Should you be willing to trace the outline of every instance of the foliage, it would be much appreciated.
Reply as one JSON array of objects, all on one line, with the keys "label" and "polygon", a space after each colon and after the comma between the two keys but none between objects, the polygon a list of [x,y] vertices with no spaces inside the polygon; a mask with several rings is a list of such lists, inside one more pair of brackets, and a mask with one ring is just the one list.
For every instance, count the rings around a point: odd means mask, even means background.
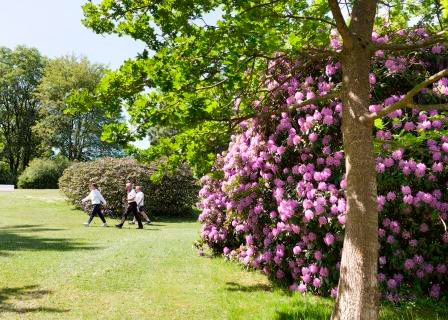
[{"label": "foliage", "polygon": [[[395,52],[406,52],[409,58],[420,48],[445,43],[447,39],[447,32],[436,33],[435,16],[430,8],[434,2],[425,0],[404,1],[394,0],[386,1],[362,0],[341,2],[336,0],[294,1],[211,1],[203,0],[184,2],[161,1],[157,2],[142,0],[108,0],[97,4],[85,4],[86,23],[98,32],[120,32],[145,40],[149,48],[157,52],[141,73],[155,84],[147,94],[133,104],[142,116],[157,122],[161,120],[178,124],[183,129],[192,129],[192,124],[210,121],[227,123],[231,131],[234,124],[245,119],[257,117],[267,120],[280,112],[342,97],[343,104],[343,142],[347,165],[347,224],[341,263],[340,285],[332,319],[348,318],[354,314],[366,319],[378,319],[377,270],[377,234],[378,220],[375,200],[377,189],[371,119],[382,117],[400,107],[411,108],[418,86],[377,113],[370,114],[367,108],[371,103],[369,92],[369,72],[376,52],[383,50],[390,54],[387,68],[393,73],[406,64],[394,58]],[[294,97],[296,88],[290,81],[314,75],[316,65],[323,61],[334,61],[343,71],[343,76],[333,83],[319,83],[319,96],[312,92],[302,93],[302,97]],[[417,32],[407,40],[397,36],[391,38],[372,35],[375,23],[379,32],[392,33],[410,26],[416,20],[428,25],[430,36]],[[204,19],[205,14],[218,8],[222,13],[222,18],[214,25],[209,25]],[[281,56],[286,72],[273,74],[270,69]],[[448,73],[446,69],[427,79],[426,86]],[[276,95],[284,89],[291,96],[277,104]],[[416,77],[430,75],[423,64]],[[440,295],[438,287],[432,286],[431,295]],[[347,15],[343,15],[341,6],[347,8]],[[185,155],[181,152],[174,155],[176,159]],[[284,276],[284,272],[279,269],[278,277]],[[321,286],[318,278],[313,285]],[[160,66],[159,72],[151,73]],[[343,40],[337,38],[338,31]]]},{"label": "foliage", "polygon": [[[112,125],[106,130],[105,139],[122,142],[147,135],[155,125],[175,129],[176,135],[162,140],[147,151],[132,150],[140,153],[140,158],[148,160],[163,157],[170,167],[187,160],[198,177],[210,170],[216,154],[224,149],[236,127],[236,119],[254,114],[249,105],[256,99],[263,101],[264,89],[261,77],[276,53],[281,52],[285,56],[319,61],[326,58],[319,53],[329,47],[331,29],[335,27],[327,1],[295,1],[289,0],[260,2],[254,1],[177,1],[174,7],[172,1],[122,0],[107,0],[96,4],[88,1],[84,6],[84,24],[98,33],[114,33],[128,36],[145,43],[154,55],[150,57],[146,50],[134,60],[128,60],[117,72],[110,72],[102,82],[101,91],[104,96],[109,98],[105,107],[109,110],[118,110],[120,105],[109,101],[124,101],[138,132],[132,134],[122,126]],[[438,29],[444,27],[445,19],[435,20],[441,11],[440,3],[426,0],[410,1],[389,0],[381,2],[376,24],[382,28],[399,29],[407,26],[408,22],[428,23]],[[350,12],[353,1],[346,1],[345,5]]]},{"label": "foliage", "polygon": [[62,159],[51,160],[49,159],[34,159],[30,162],[28,166],[21,174],[18,179],[17,184],[19,188],[26,189],[58,189],[58,181],[61,176],[66,168],[69,167],[70,163],[67,159],[62,158]]},{"label": "foliage", "polygon": [[36,96],[40,99],[41,105],[40,111],[41,117],[34,130],[41,140],[41,146],[50,155],[55,152],[71,160],[83,160],[92,159],[104,156],[122,156],[121,147],[116,144],[111,144],[101,141],[102,127],[114,121],[118,121],[122,118],[118,116],[106,115],[105,111],[98,107],[96,103],[95,92],[104,74],[104,66],[90,63],[86,58],[78,58],[74,56],[65,56],[50,60],[45,68],[43,77],[37,89]]},{"label": "foliage", "polygon": [[173,176],[164,175],[156,182],[151,181],[151,176],[154,172],[153,166],[140,164],[136,160],[128,158],[119,159],[107,157],[92,161],[75,163],[66,170],[59,181],[60,189],[74,205],[80,207],[80,200],[88,194],[90,183],[97,183],[107,203],[106,210],[116,215],[121,215],[126,205],[126,198],[125,185],[127,181],[131,181],[136,185],[140,185],[145,195],[145,207],[152,213],[167,215],[189,215],[196,201],[197,188],[189,170],[185,167],[179,168]]},{"label": "foliage", "polygon": [[0,184],[16,184],[17,178],[10,172],[8,164],[4,162],[0,162]]},{"label": "foliage", "polygon": [[[266,84],[276,95],[270,108],[287,105],[291,107],[273,117],[261,117],[241,124],[241,133],[233,137],[228,150],[218,157],[215,171],[202,179],[200,220],[203,224],[199,246],[205,244],[215,252],[239,261],[248,267],[261,270],[274,280],[290,286],[291,290],[335,295],[338,282],[339,267],[346,216],[346,189],[344,153],[340,128],[342,105],[338,100],[302,108],[293,107],[300,101],[325,94],[341,78],[340,63],[331,60],[314,68],[312,73],[289,79],[279,88],[271,83]],[[424,294],[436,299],[447,295],[448,234],[445,222],[448,218],[448,196],[446,192],[448,173],[448,113],[430,110],[398,109],[375,123],[378,196],[380,256],[378,276],[383,297],[394,302]],[[406,93],[425,77],[447,67],[448,55],[445,48],[437,45],[432,48],[418,51],[412,58],[377,52],[370,78],[372,101],[370,112],[377,112],[401,99],[401,94]],[[448,101],[448,78],[444,78],[421,91],[414,101],[425,104],[435,104]],[[293,62],[280,58],[271,64],[270,74],[288,74]],[[401,37],[405,40],[427,36],[423,29],[389,34],[389,38]],[[374,41],[385,41],[386,37],[374,34]]]},{"label": "foliage", "polygon": [[29,161],[35,156],[40,152],[35,146],[38,145],[37,138],[33,133],[31,129],[38,118],[38,114],[39,102],[33,94],[42,76],[45,59],[37,49],[20,46],[13,50],[3,47],[0,48],[0,157],[8,162],[10,174],[15,176],[28,165]]}]

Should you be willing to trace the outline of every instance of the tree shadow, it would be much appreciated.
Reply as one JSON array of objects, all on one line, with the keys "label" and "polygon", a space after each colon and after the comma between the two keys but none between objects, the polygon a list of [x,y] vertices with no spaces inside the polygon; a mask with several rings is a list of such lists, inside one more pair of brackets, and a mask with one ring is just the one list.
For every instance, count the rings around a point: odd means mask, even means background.
[{"label": "tree shadow", "polygon": [[288,310],[276,310],[276,317],[273,319],[280,320],[326,320],[330,318],[333,302],[328,299],[320,298],[322,299],[307,302],[301,301],[297,301],[291,306],[289,306]]},{"label": "tree shadow", "polygon": [[249,285],[245,286],[234,282],[226,282],[227,287],[226,290],[229,291],[250,292],[264,291],[265,292],[272,292],[273,289],[271,285],[265,284],[261,284]]},{"label": "tree shadow", "polygon": [[380,320],[390,320],[401,319],[405,320],[418,319],[425,319],[429,320],[434,319],[448,319],[448,305],[443,301],[437,301],[429,299],[422,299],[414,301],[406,301],[402,303],[395,305],[388,302],[382,301],[380,311]]},{"label": "tree shadow", "polygon": [[0,233],[2,229],[3,230],[22,230],[28,232],[34,232],[41,231],[39,232],[48,231],[57,231],[66,230],[68,229],[60,228],[52,228],[42,227],[42,225],[36,225],[25,224],[21,225],[16,225],[0,227]]},{"label": "tree shadow", "polygon": [[328,320],[330,315],[326,315],[321,312],[314,310],[308,310],[308,311],[301,313],[303,312],[291,312],[277,311],[276,314],[275,320]]},{"label": "tree shadow", "polygon": [[0,256],[7,256],[9,252],[22,251],[62,251],[85,250],[93,250],[99,248],[94,246],[88,246],[83,243],[74,241],[66,238],[54,238],[40,237],[32,235],[26,235],[22,233],[53,231],[65,230],[64,229],[48,228],[43,228],[36,225],[18,225],[16,226],[9,226],[0,228]]},{"label": "tree shadow", "polygon": [[39,299],[54,292],[47,290],[39,290],[37,285],[29,285],[29,286],[10,288],[4,288],[0,289],[0,314],[8,312],[13,313],[22,313],[41,312],[62,313],[70,311],[70,310],[59,309],[55,308],[41,307],[18,307],[13,303],[7,300],[13,299],[18,300],[21,302],[31,300]]}]

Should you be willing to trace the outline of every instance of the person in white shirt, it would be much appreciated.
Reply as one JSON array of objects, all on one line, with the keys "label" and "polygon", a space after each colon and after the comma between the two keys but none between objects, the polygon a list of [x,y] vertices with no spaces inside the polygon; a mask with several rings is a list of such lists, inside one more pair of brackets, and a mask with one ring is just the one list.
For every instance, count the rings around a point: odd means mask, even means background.
[{"label": "person in white shirt", "polygon": [[[145,220],[147,225],[151,224],[151,221],[146,213],[146,210],[144,206],[144,194],[142,191],[141,186],[136,186],[135,191],[136,189],[136,195],[135,199],[137,204],[137,207],[138,211]],[[136,221],[135,216],[133,220],[134,221],[130,221],[129,224],[135,224]]]},{"label": "person in white shirt", "polygon": [[128,182],[126,185],[127,195],[127,199],[128,205],[127,209],[123,215],[121,220],[119,224],[115,225],[116,227],[121,229],[129,214],[132,213],[138,223],[138,229],[143,229],[143,225],[138,212],[136,198],[136,193],[135,191],[132,187],[132,183]]},{"label": "person in white shirt", "polygon": [[90,200],[93,207],[88,221],[83,224],[87,227],[88,227],[92,221],[96,213],[99,216],[103,223],[102,227],[107,227],[107,223],[103,214],[102,213],[101,208],[101,204],[106,204],[106,202],[100,191],[99,192],[98,187],[96,183],[93,183],[90,188],[91,190],[88,196],[81,200],[82,202],[83,203],[89,200]]}]

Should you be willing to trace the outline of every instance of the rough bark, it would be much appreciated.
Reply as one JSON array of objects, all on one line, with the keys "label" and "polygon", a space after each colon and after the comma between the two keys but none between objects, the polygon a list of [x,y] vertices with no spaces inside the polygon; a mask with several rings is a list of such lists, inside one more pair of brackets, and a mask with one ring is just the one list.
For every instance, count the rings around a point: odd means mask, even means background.
[{"label": "rough bark", "polygon": [[372,128],[372,123],[362,123],[359,118],[367,112],[370,100],[369,95],[370,87],[368,79],[370,67],[371,54],[369,50],[374,19],[376,12],[376,0],[359,0],[354,6],[352,13],[352,21],[349,28],[352,39],[350,46],[344,46],[342,57],[343,79],[343,137],[346,162],[346,170],[347,188],[346,192],[347,206],[347,215],[339,281],[338,294],[332,316],[333,320],[345,319],[374,320],[378,319],[378,291],[377,274],[378,240],[377,236],[378,222],[376,203],[376,180]]}]

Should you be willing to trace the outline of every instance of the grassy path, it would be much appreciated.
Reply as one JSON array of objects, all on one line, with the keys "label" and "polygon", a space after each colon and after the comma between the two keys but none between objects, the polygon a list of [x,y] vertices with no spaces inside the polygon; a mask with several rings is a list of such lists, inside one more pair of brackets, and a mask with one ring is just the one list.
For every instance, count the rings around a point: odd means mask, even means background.
[{"label": "grassy path", "polygon": [[[136,230],[134,226],[120,230],[110,227],[101,229],[99,218],[95,219],[91,228],[81,226],[87,216],[70,208],[57,191],[19,190],[12,193],[0,193],[0,318],[9,319],[217,319],[327,319],[330,313],[332,300],[296,294],[290,295],[270,286],[263,275],[245,271],[235,264],[223,260],[199,257],[191,246],[197,235],[200,226],[194,222],[159,221],[144,230]],[[420,318],[419,313],[384,308],[383,313],[389,319],[425,319],[429,316],[426,312]],[[438,319],[435,314],[429,318]]]}]

